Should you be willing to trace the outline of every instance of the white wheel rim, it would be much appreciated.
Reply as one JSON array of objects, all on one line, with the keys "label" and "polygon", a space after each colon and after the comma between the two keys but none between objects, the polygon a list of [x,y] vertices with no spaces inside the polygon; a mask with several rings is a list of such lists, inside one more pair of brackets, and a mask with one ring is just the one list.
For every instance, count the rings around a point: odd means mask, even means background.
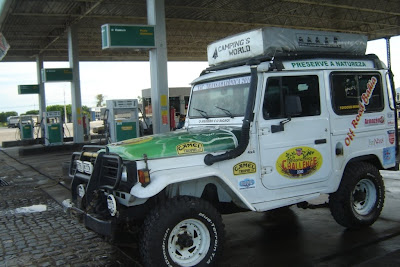
[{"label": "white wheel rim", "polygon": [[377,200],[377,193],[376,188],[374,184],[371,180],[367,179],[361,179],[357,184],[355,188],[352,193],[351,198],[355,212],[360,215],[368,215],[374,207]]},{"label": "white wheel rim", "polygon": [[[173,261],[181,266],[193,266],[199,263],[206,255],[209,249],[210,245],[210,233],[205,224],[198,220],[194,219],[187,219],[177,224],[172,230],[170,235],[168,239],[168,252],[170,257]],[[188,240],[188,244],[182,245],[182,239]]]}]

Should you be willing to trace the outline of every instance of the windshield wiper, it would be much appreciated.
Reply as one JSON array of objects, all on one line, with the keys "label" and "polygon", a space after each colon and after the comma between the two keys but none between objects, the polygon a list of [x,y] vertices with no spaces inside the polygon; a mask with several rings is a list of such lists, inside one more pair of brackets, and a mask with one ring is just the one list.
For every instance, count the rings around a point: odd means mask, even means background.
[{"label": "windshield wiper", "polygon": [[226,115],[230,116],[230,118],[234,118],[233,114],[228,110],[217,106],[216,106],[215,107],[223,111]]},{"label": "windshield wiper", "polygon": [[202,116],[203,117],[206,119],[209,119],[209,117],[206,111],[200,109],[194,108],[193,109],[199,112]]}]

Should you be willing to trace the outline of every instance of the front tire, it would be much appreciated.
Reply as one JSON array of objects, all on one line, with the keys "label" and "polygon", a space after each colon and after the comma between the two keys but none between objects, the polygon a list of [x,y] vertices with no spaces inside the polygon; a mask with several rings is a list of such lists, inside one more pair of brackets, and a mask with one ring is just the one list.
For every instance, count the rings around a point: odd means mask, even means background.
[{"label": "front tire", "polygon": [[385,195],[385,190],[383,180],[377,168],[371,164],[363,162],[349,164],[346,168],[341,183],[337,191],[329,196],[329,205],[332,215],[337,222],[341,225],[348,228],[359,228],[372,225],[378,218],[383,208]]},{"label": "front tire", "polygon": [[201,199],[189,197],[178,197],[167,201],[164,205],[157,207],[151,211],[145,220],[143,226],[143,234],[140,241],[140,246],[142,259],[145,266],[214,266],[221,254],[224,237],[224,227],[221,216],[211,204]]}]

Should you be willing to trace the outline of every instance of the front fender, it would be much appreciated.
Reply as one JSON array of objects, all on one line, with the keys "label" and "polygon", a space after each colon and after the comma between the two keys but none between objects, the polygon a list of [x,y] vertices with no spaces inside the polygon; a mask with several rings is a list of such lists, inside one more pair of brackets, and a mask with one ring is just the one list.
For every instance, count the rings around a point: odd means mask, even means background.
[{"label": "front fender", "polygon": [[182,168],[167,170],[162,170],[151,173],[151,182],[144,188],[139,182],[131,188],[130,194],[138,198],[146,199],[154,196],[160,192],[169,185],[199,179],[206,177],[216,177],[221,180],[221,182],[228,186],[232,191],[244,204],[249,210],[255,211],[255,209],[229,181],[229,179],[222,173],[218,170],[212,167],[204,166],[196,166],[188,168]]}]

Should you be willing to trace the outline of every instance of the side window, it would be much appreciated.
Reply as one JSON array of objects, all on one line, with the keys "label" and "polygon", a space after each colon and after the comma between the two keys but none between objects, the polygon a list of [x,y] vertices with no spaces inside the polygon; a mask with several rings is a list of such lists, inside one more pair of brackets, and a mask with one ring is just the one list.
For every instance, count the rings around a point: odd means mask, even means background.
[{"label": "side window", "polygon": [[331,76],[332,103],[335,113],[339,115],[356,114],[358,113],[360,106],[360,102],[365,108],[365,112],[373,112],[382,111],[384,107],[383,100],[383,96],[380,73],[332,73]]},{"label": "side window", "polygon": [[277,119],[286,117],[284,104],[285,97],[289,95],[299,97],[301,104],[302,112],[295,117],[313,116],[320,115],[320,100],[318,76],[313,76],[294,76],[272,77],[268,79],[264,97],[263,114],[264,119]]}]

